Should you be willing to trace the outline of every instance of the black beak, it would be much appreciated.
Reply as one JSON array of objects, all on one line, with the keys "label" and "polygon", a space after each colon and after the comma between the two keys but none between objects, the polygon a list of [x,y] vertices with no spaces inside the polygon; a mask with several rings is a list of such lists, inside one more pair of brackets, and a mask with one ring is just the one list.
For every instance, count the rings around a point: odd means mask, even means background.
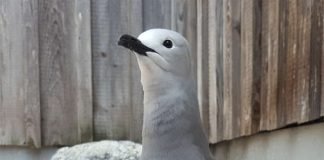
[{"label": "black beak", "polygon": [[131,50],[141,55],[147,56],[147,53],[145,52],[157,52],[152,49],[144,45],[141,41],[134,37],[126,34],[121,36],[118,42],[118,45],[122,46]]}]

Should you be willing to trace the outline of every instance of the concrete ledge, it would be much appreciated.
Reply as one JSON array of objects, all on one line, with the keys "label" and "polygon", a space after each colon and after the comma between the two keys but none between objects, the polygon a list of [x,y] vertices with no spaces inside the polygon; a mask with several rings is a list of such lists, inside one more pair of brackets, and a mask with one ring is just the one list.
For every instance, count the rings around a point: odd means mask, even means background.
[{"label": "concrete ledge", "polygon": [[259,134],[253,136],[241,138],[226,142],[219,143],[212,147],[216,160],[324,160],[324,123],[319,123],[317,124],[308,125],[292,128],[284,129],[272,132],[268,132]]},{"label": "concrete ledge", "polygon": [[52,156],[57,150],[57,148],[50,148],[34,149],[23,147],[7,146],[3,146],[1,147],[0,148],[0,160],[50,160]]}]

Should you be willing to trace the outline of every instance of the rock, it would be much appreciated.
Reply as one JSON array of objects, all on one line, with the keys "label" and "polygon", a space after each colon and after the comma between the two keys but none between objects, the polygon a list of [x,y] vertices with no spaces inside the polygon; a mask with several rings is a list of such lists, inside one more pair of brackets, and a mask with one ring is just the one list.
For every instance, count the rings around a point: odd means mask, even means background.
[{"label": "rock", "polygon": [[98,142],[94,142],[82,144],[70,147],[65,147],[58,150],[53,156],[51,160],[139,160],[142,148],[143,147],[139,144],[134,143],[129,141],[102,141]]}]

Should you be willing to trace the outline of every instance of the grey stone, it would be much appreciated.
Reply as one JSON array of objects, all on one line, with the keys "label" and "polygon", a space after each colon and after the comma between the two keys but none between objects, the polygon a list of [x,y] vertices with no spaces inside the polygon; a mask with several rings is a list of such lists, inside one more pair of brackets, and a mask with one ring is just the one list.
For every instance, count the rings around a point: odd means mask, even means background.
[{"label": "grey stone", "polygon": [[94,142],[82,144],[70,147],[65,147],[58,150],[53,156],[51,160],[139,160],[142,148],[143,147],[139,144],[134,143],[129,141],[102,141],[98,142]]}]

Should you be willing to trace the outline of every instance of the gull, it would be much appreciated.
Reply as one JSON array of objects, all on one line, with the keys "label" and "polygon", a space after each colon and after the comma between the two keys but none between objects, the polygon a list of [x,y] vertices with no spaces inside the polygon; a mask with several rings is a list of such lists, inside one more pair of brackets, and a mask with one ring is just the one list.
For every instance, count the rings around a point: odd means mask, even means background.
[{"label": "gull", "polygon": [[141,160],[212,160],[213,158],[209,149],[208,140],[203,128],[199,112],[197,94],[191,61],[191,53],[189,44],[185,38],[177,32],[165,29],[151,29],[142,33],[136,38],[127,34],[121,36],[118,42],[119,45],[131,50],[135,53],[141,73],[141,81],[144,93],[144,114],[142,134],[142,143],[143,147]]}]

